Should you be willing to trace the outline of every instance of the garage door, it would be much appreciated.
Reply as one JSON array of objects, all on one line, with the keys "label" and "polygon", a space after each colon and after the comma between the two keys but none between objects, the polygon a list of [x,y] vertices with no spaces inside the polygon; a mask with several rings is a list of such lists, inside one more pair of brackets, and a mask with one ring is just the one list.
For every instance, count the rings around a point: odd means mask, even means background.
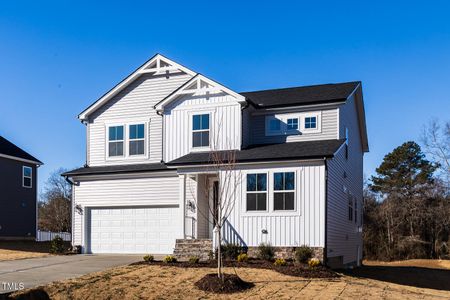
[{"label": "garage door", "polygon": [[181,230],[178,220],[180,219],[179,208],[178,207],[156,207],[134,208],[130,207],[118,208],[92,208],[90,211],[90,249],[91,253],[135,253],[168,254],[172,253],[175,245],[175,240]]}]

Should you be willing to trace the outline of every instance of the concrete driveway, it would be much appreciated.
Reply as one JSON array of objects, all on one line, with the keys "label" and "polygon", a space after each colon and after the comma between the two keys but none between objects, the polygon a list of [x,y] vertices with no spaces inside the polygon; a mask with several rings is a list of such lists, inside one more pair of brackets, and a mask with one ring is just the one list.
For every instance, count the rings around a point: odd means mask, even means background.
[{"label": "concrete driveway", "polygon": [[0,262],[0,294],[14,290],[33,287],[46,284],[55,281],[78,277],[82,275],[103,270],[114,267],[128,264],[142,260],[142,255],[71,255],[69,256],[51,256],[40,258],[25,259]]}]

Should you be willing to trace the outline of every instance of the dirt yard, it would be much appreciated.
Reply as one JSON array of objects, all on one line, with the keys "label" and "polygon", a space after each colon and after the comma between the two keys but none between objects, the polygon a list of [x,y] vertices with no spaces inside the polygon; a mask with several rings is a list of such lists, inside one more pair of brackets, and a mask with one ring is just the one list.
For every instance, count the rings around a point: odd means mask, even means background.
[{"label": "dirt yard", "polygon": [[50,246],[49,242],[22,241],[21,241],[0,241],[0,261],[19,259],[38,257],[41,257],[49,255]]},{"label": "dirt yard", "polygon": [[[251,299],[272,298],[289,299],[293,298],[344,299],[352,298],[357,299],[450,299],[450,270],[442,267],[440,261],[413,261],[409,263],[404,262],[402,267],[397,263],[385,263],[367,262],[367,266],[346,272],[339,279],[308,279],[284,275],[272,270],[267,270],[248,268],[226,268],[226,272],[232,273],[236,271],[241,278],[254,283],[255,287],[242,293],[229,295],[216,295],[203,292],[194,287],[194,283],[206,274],[216,270],[211,268],[181,268],[172,266],[140,265],[120,267],[102,272],[90,274],[76,279],[51,284],[36,290],[41,294],[47,294],[52,299],[187,299],[218,299],[247,298]],[[440,265],[439,269],[429,268],[434,264]],[[424,263],[427,267],[419,266]]]}]

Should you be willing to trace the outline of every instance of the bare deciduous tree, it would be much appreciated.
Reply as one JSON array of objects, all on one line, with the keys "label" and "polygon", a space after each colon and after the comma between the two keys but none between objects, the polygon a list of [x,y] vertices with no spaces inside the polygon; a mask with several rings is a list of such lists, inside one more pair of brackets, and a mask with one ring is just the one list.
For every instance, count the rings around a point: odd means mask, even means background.
[{"label": "bare deciduous tree", "polygon": [[38,221],[39,229],[56,232],[71,232],[71,204],[72,186],[60,175],[67,170],[60,168],[52,173],[46,182],[43,194],[41,196],[41,200],[38,204]]}]

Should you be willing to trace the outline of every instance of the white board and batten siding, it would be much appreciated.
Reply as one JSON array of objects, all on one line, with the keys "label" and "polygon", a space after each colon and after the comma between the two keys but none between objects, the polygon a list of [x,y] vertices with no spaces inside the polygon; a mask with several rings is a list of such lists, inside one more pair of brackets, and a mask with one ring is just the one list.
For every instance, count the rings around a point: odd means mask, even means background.
[{"label": "white board and batten siding", "polygon": [[[362,235],[357,228],[362,225],[363,187],[363,155],[354,96],[353,96],[339,109],[340,117],[340,138],[345,138],[345,128],[348,129],[349,142],[348,140],[349,153],[348,160],[345,156],[345,147],[341,147],[339,151],[334,158],[328,161],[329,178],[328,181],[327,234],[327,257],[335,257],[342,256],[344,264],[354,262],[362,258]],[[349,222],[348,213],[348,198],[349,192],[357,202],[357,223],[355,223],[353,211],[353,220]]]},{"label": "white board and batten siding", "polygon": [[[229,222],[224,229],[226,241],[232,243],[244,243],[248,246],[258,246],[261,242],[270,243],[274,246],[293,246],[308,245],[312,247],[324,247],[325,239],[325,166],[323,161],[289,164],[280,164],[273,166],[246,167],[235,170],[236,176],[242,176],[242,180],[237,188],[237,194],[235,206],[229,218]],[[273,172],[288,172],[295,171],[295,211],[273,211]],[[246,177],[247,173],[267,173],[268,183],[268,212],[246,212]],[[264,229],[268,233],[263,233]]]},{"label": "white board and batten siding", "polygon": [[185,96],[171,103],[164,111],[164,138],[165,142],[164,149],[164,160],[168,162],[185,155],[196,149],[192,149],[192,116],[195,114],[210,114],[210,145],[219,150],[240,149],[241,145],[241,106],[232,96],[225,94],[220,94],[207,97],[195,96]]},{"label": "white board and batten siding", "polygon": [[[281,112],[277,113],[269,112],[265,114],[250,114],[250,117],[245,118],[250,122],[251,132],[247,137],[248,143],[255,144],[277,143],[306,141],[323,140],[331,140],[337,138],[339,124],[338,120],[339,112],[338,108],[333,108],[310,110],[290,110],[287,112]],[[310,132],[305,131],[300,134],[276,135],[266,135],[266,118],[275,115],[285,115],[283,114],[290,115],[315,114],[320,116],[318,123],[319,129],[318,131]],[[304,118],[300,118],[300,122],[304,122]]]},{"label": "white board and batten siding", "polygon": [[[142,75],[136,80],[88,117],[90,118],[87,126],[88,147],[87,158],[89,166],[113,165],[136,163],[153,163],[160,162],[162,158],[162,117],[157,114],[153,106],[191,78],[191,75],[180,73],[170,74],[169,79],[164,75],[157,76],[149,74]],[[126,157],[122,159],[115,158],[111,159],[107,158],[107,126],[112,125],[121,125],[141,123],[145,121],[146,127],[145,156],[136,158]]]},{"label": "white board and batten siding", "polygon": [[[99,209],[106,214],[109,212],[116,215],[119,221],[127,215],[153,215],[155,212],[161,215],[160,222],[161,227],[165,220],[163,215],[167,215],[170,221],[178,228],[175,235],[171,235],[173,242],[182,236],[181,215],[179,199],[179,177],[175,174],[170,175],[141,178],[129,178],[97,180],[83,180],[74,185],[73,194],[75,200],[73,206],[81,208],[81,213],[76,209],[74,209],[73,240],[73,245],[81,245],[86,252],[90,237],[91,229],[91,222],[90,215],[93,210],[98,210],[93,214],[98,215]],[[111,223],[111,228],[105,230],[115,234],[120,234],[123,238],[129,229],[119,226],[113,231],[115,225]],[[153,228],[148,228],[148,235],[152,232]],[[104,222],[109,223],[106,218]],[[175,214],[177,218],[173,217]]]}]

